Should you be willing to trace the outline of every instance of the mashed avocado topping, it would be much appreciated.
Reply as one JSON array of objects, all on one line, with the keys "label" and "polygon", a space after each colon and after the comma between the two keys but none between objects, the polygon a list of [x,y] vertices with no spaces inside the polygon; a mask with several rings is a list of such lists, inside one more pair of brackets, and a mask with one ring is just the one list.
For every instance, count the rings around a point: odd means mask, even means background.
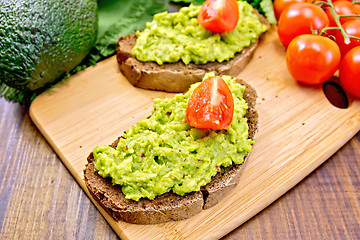
[{"label": "mashed avocado topping", "polygon": [[155,15],[153,21],[147,23],[145,30],[137,32],[138,38],[134,47],[131,53],[140,61],[155,61],[160,65],[164,63],[173,63],[181,60],[186,64],[192,62],[198,64],[203,64],[216,61],[221,62],[226,61],[234,57],[236,53],[240,52],[246,47],[257,40],[261,33],[267,31],[267,26],[261,23],[256,14],[253,13],[253,7],[245,1],[238,1],[239,7],[239,20],[235,29],[231,32],[220,33],[215,34],[207,30],[199,24],[197,19],[201,6],[189,5],[191,6],[181,8],[179,12],[171,13],[164,12]]},{"label": "mashed avocado topping", "polygon": [[[139,122],[126,131],[120,140],[116,149],[106,146],[98,146],[93,149],[94,162],[95,168],[102,177],[111,177],[113,184],[121,185],[126,198],[136,200],[143,198],[153,199],[157,196],[171,191],[179,195],[183,195],[190,192],[199,191],[201,187],[210,182],[212,177],[219,171],[221,166],[225,167],[235,164],[242,164],[247,153],[252,149],[253,140],[248,139],[248,126],[246,116],[247,104],[243,97],[245,86],[236,83],[234,78],[223,76],[233,94],[235,106],[233,120],[229,128],[225,130],[198,129],[190,126],[185,119],[185,111],[188,99],[192,91],[199,83],[194,84],[186,94],[176,94],[173,98],[155,99],[152,113],[150,117]],[[211,73],[206,75],[203,79],[215,75]]]}]

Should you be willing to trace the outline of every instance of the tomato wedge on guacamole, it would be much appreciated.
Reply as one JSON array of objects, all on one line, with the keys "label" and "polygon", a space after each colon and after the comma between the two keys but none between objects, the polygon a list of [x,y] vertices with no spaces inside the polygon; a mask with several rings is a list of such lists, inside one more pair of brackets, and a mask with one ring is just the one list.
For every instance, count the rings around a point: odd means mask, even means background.
[{"label": "tomato wedge on guacamole", "polygon": [[234,107],[234,102],[232,94],[226,82],[219,76],[216,76],[205,79],[199,86],[197,86],[194,90],[190,96],[188,102],[186,110],[186,119],[189,124],[190,125],[197,128],[207,129],[227,129],[230,125],[232,121],[233,117]]},{"label": "tomato wedge on guacamole", "polygon": [[234,30],[238,22],[239,16],[239,9],[238,4],[236,0],[206,0],[202,6],[198,16],[198,21],[202,26],[210,31],[217,33],[221,33]]}]

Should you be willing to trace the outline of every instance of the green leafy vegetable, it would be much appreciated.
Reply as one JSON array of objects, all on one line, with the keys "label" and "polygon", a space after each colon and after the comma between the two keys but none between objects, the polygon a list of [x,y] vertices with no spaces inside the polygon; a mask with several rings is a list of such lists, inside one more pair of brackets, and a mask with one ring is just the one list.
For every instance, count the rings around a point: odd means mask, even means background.
[{"label": "green leafy vegetable", "polygon": [[154,14],[168,10],[168,1],[162,0],[101,0],[98,4],[99,30],[98,35],[99,37],[95,47],[102,58],[106,58],[114,53],[116,49],[116,43],[119,37],[127,35],[145,27],[146,22],[148,22],[152,20]]},{"label": "green leafy vegetable", "polygon": [[273,7],[273,0],[245,0],[249,3],[256,9],[260,12],[259,13],[264,15],[269,23],[274,24],[276,24],[277,23],[274,12]]},{"label": "green leafy vegetable", "polygon": [[273,24],[277,24],[277,22],[274,11],[273,1],[271,0],[263,0],[260,2],[260,6],[263,11],[265,16],[269,23]]},{"label": "green leafy vegetable", "polygon": [[202,5],[205,1],[206,0],[171,0],[171,2],[178,3],[186,3],[190,4],[191,3],[198,6],[198,5]]},{"label": "green leafy vegetable", "polygon": [[183,2],[184,3],[191,3],[195,1],[193,0],[173,0],[170,2],[181,3]]}]

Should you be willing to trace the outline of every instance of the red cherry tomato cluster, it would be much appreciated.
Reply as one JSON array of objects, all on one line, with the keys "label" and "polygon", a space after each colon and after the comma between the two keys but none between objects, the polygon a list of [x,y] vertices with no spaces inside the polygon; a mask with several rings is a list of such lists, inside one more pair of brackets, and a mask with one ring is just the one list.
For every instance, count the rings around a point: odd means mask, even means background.
[{"label": "red cherry tomato cluster", "polygon": [[359,99],[360,96],[360,5],[344,0],[332,1],[332,6],[327,2],[304,0],[274,0],[274,10],[275,14],[278,19],[278,31],[279,39],[286,48],[286,61],[289,72],[297,81],[307,84],[321,84],[325,82],[339,70],[339,74],[340,82],[346,91]]}]

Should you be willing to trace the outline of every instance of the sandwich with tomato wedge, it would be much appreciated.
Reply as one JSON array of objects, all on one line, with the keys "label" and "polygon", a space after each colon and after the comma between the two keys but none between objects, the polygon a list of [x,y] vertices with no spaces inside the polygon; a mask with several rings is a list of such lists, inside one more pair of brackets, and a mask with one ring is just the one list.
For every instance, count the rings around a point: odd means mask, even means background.
[{"label": "sandwich with tomato wedge", "polygon": [[236,77],[247,64],[251,58],[263,33],[268,30],[269,24],[261,14],[245,1],[227,0],[207,0],[200,6],[191,5],[187,7],[182,7],[179,11],[170,13],[166,12],[156,14],[151,22],[147,23],[145,29],[118,39],[117,60],[121,72],[131,84],[140,88],[170,92],[185,92],[192,83],[201,81],[206,72],[214,72],[219,75],[228,75]]},{"label": "sandwich with tomato wedge", "polygon": [[122,136],[108,146],[96,146],[87,158],[87,163],[84,170],[84,180],[89,191],[95,200],[116,220],[136,224],[154,224],[187,219],[217,204],[237,185],[245,163],[252,149],[257,128],[258,118],[255,106],[256,100],[256,91],[244,82],[227,75],[219,76],[212,72],[206,74],[201,82],[193,84],[186,93],[180,93],[171,98],[155,99],[151,116],[142,120],[124,132]]}]

